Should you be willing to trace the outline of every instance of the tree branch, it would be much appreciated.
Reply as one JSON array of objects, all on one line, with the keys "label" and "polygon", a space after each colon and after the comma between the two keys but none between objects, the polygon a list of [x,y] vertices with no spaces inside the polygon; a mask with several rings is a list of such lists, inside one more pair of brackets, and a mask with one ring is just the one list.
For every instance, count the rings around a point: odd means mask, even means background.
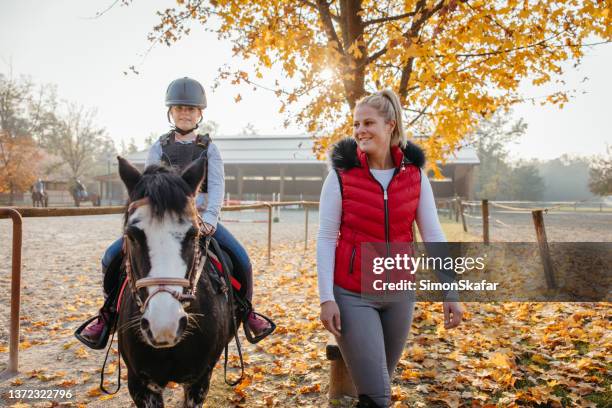
[{"label": "tree branch", "polygon": [[[299,2],[300,3],[311,8],[316,11],[319,11],[318,6],[318,5],[310,1],[306,0],[298,0]],[[339,22],[340,22],[340,18],[335,14],[330,11],[329,12],[330,16],[334,21]]]},{"label": "tree branch", "polygon": [[317,6],[323,25],[325,31],[328,38],[329,42],[334,42],[337,44],[336,48],[339,53],[344,56],[344,52],[342,44],[334,28],[331,15],[332,15],[329,9],[329,4],[324,0],[317,0]]},{"label": "tree branch", "polygon": [[425,115],[428,108],[429,107],[426,107],[419,111],[415,110],[411,110],[411,111],[415,111],[419,113],[418,114],[417,117],[410,121],[410,123],[408,123],[408,126],[412,126],[415,123],[422,117]]},{"label": "tree branch", "polygon": [[393,21],[399,20],[416,15],[417,11],[411,11],[413,12],[404,13],[404,14],[386,17],[379,18],[365,21],[364,24],[366,26],[373,24],[375,24]]},{"label": "tree branch", "polygon": [[[432,15],[441,10],[444,5],[444,0],[442,0],[430,10],[425,9],[426,4],[426,0],[420,0],[417,4],[415,12],[423,11],[419,19],[413,22],[410,29],[406,32],[404,36],[410,39],[418,33],[425,23]],[[408,85],[413,69],[414,61],[414,57],[410,57],[402,71],[402,74],[398,91],[400,97],[400,101],[404,102],[406,99],[408,91]]]},{"label": "tree branch", "polygon": [[410,57],[407,62],[405,66],[402,70],[402,74],[401,76],[399,89],[398,91],[401,103],[404,103],[406,99],[408,92],[408,85],[413,69],[414,61],[415,57]]},{"label": "tree branch", "polygon": [[387,51],[387,45],[380,50],[376,52],[370,56],[366,59],[365,64],[367,65],[373,62],[381,56],[385,54]]},{"label": "tree branch", "polygon": [[[471,54],[456,54],[457,57],[476,57],[489,56],[503,54],[524,49],[532,48],[540,46],[551,47],[556,47],[560,48],[567,47],[579,47],[594,46],[608,43],[612,43],[612,40],[603,41],[595,43],[585,44],[554,45],[549,45],[545,44],[553,38],[549,38],[540,41],[536,43],[520,47],[502,50],[481,53]],[[440,58],[447,57],[447,55],[440,55],[436,54],[435,57]]]}]

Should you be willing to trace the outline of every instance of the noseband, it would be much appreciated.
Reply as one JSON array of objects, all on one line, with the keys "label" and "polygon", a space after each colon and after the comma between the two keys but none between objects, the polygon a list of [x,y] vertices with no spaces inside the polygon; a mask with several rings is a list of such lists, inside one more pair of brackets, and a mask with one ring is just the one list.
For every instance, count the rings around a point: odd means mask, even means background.
[{"label": "noseband", "polygon": [[[202,254],[200,240],[202,233],[202,221],[198,213],[197,220],[196,234],[194,242],[194,252],[190,269],[188,270],[186,278],[165,278],[149,277],[136,279],[132,266],[131,258],[132,254],[130,249],[129,240],[126,233],[124,231],[123,250],[125,256],[124,267],[133,297],[141,312],[143,314],[148,304],[154,296],[162,292],[167,292],[180,302],[185,306],[189,305],[195,298],[197,283],[199,279]],[[149,199],[146,197],[130,203],[128,207],[128,217],[139,207],[150,204]],[[139,290],[151,286],[160,286],[151,292],[143,302],[139,294]],[[181,286],[183,289],[179,292],[168,287],[169,286]],[[207,248],[210,240],[206,238],[204,255],[207,253]]]}]

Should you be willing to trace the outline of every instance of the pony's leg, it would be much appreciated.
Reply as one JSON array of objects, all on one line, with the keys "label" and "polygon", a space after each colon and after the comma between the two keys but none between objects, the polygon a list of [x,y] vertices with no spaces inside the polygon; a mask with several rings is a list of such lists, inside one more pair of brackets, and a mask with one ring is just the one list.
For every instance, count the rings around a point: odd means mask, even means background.
[{"label": "pony's leg", "polygon": [[[128,388],[132,399],[138,408],[163,408],[164,406],[162,394],[163,389],[156,385],[149,384],[149,386],[145,383],[135,374],[130,370],[128,370]],[[154,388],[157,391],[153,391]]]},{"label": "pony's leg", "polygon": [[203,376],[201,380],[195,382],[189,385],[184,385],[184,408],[201,408],[209,390],[210,383],[210,379],[212,374],[212,368],[208,370],[208,373]]}]

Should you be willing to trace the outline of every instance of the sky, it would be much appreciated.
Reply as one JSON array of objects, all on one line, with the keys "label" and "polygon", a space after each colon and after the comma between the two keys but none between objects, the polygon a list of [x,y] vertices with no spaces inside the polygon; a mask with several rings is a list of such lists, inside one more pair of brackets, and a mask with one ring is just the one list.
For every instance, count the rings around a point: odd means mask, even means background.
[{"label": "sky", "polygon": [[[283,128],[284,115],[278,113],[280,105],[272,92],[224,83],[213,91],[212,87],[218,68],[225,64],[243,67],[245,62],[232,57],[231,44],[217,39],[214,33],[206,32],[201,25],[194,24],[190,35],[172,46],[156,45],[151,50],[147,35],[159,20],[154,11],[173,6],[174,2],[159,0],[135,1],[128,7],[117,5],[96,19],[96,13],[105,10],[115,0],[87,1],[64,0],[48,1],[21,0],[0,2],[0,72],[7,74],[11,68],[13,76],[28,75],[36,84],[56,84],[59,97],[97,110],[97,121],[119,145],[133,137],[139,146],[144,147],[144,139],[152,133],[161,134],[168,130],[164,97],[168,84],[175,78],[189,76],[198,79],[207,91],[208,105],[204,119],[217,121],[220,135],[235,135],[251,123],[260,135],[302,134],[304,129],[294,126]],[[609,77],[612,66],[612,43],[590,48],[579,69],[574,69],[568,63],[564,78],[567,82],[566,87],[579,89],[580,93],[561,110],[555,107],[528,103],[516,106],[512,114],[515,119],[524,118],[529,128],[519,143],[509,147],[513,159],[553,159],[563,154],[588,155],[603,153],[607,143],[612,144],[612,132],[608,125],[612,112],[610,100],[612,82]],[[522,96],[540,97],[556,87],[535,87],[525,82],[521,88]],[[280,70],[274,69],[261,82],[270,85],[281,75]],[[132,64],[140,74],[124,74]],[[243,97],[239,104],[233,101],[238,93]]]}]

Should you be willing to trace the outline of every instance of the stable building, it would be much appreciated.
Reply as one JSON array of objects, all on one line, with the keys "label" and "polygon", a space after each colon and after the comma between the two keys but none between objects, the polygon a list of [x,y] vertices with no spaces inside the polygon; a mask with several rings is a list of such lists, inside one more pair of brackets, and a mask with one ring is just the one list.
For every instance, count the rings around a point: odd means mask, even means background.
[{"label": "stable building", "polygon": [[[305,200],[318,201],[323,182],[330,168],[326,161],[317,159],[313,151],[313,139],[306,135],[282,136],[241,135],[237,136],[217,136],[212,139],[219,149],[224,163],[226,199],[235,200],[252,200],[271,201],[275,195],[282,201]],[[468,199],[474,199],[474,191],[473,168],[480,163],[474,151],[471,147],[463,147],[450,157],[444,165],[440,164],[444,178],[440,180],[434,180],[430,177],[436,198],[452,197],[458,195]],[[96,177],[100,184],[103,202],[123,201],[126,197],[118,175]],[[126,156],[128,160],[143,171],[147,151],[142,151]]]}]

